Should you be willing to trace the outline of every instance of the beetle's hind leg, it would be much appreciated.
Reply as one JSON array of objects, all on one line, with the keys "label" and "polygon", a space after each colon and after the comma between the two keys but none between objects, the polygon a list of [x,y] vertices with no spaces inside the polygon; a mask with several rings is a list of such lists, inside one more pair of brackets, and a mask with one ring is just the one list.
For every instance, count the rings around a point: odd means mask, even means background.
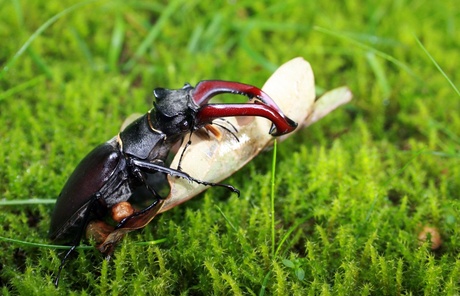
[{"label": "beetle's hind leg", "polygon": [[54,284],[57,289],[59,282],[61,273],[66,262],[71,253],[74,251],[77,246],[77,244],[73,244],[75,245],[72,245],[70,249],[69,249],[61,260],[60,266],[59,266],[58,270],[54,283]]},{"label": "beetle's hind leg", "polygon": [[165,200],[158,196],[155,199],[150,205],[143,209],[139,211],[135,212],[121,220],[115,228],[107,237],[98,247],[99,251],[109,258],[113,252],[115,247],[121,240],[125,234],[131,231],[145,227],[157,214],[162,207]]},{"label": "beetle's hind leg", "polygon": [[119,223],[114,229],[119,229],[124,228],[128,226],[134,229],[142,228],[151,221],[151,217],[155,216],[160,209],[164,199],[156,199],[155,201],[145,208],[132,214],[121,221]]}]

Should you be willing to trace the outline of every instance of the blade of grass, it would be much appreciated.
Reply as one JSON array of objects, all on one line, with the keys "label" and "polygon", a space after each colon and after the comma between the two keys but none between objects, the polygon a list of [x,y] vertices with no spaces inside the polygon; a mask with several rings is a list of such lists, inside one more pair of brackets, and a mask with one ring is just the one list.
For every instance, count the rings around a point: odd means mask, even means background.
[{"label": "blade of grass", "polygon": [[37,76],[23,83],[16,85],[16,86],[5,91],[0,93],[0,102],[22,91],[34,86],[38,84],[44,80],[44,76]]},{"label": "blade of grass", "polygon": [[[54,245],[39,243],[35,243],[14,239],[8,238],[0,236],[0,241],[8,242],[11,243],[23,246],[34,247],[44,248],[53,249],[69,249],[73,246],[58,245]],[[89,249],[94,248],[93,246],[78,246],[77,249]]]},{"label": "blade of grass", "polygon": [[24,205],[28,205],[47,204],[54,204],[56,203],[56,199],[42,199],[32,198],[34,199],[14,200],[0,200],[0,206],[7,206]]},{"label": "blade of grass", "polygon": [[[46,76],[50,78],[52,77],[52,73],[50,69],[46,64],[45,60],[32,48],[30,47],[26,49],[28,53],[32,59],[38,66],[46,75]],[[24,16],[23,12],[22,7],[19,1],[13,1],[13,5],[15,9],[18,22],[21,27],[25,27],[24,20]]]},{"label": "blade of grass", "polygon": [[124,37],[125,31],[125,22],[122,16],[118,13],[116,20],[112,35],[110,46],[108,53],[108,66],[111,71],[118,71],[119,69],[118,64],[123,46]]},{"label": "blade of grass", "polygon": [[35,39],[54,23],[62,17],[69,13],[74,11],[79,8],[94,2],[100,1],[102,0],[89,0],[81,2],[69,7],[58,13],[49,19],[34,32],[26,41],[23,45],[13,56],[13,57],[8,60],[5,65],[0,72],[0,80],[5,75],[18,59],[27,49]]},{"label": "blade of grass", "polygon": [[256,50],[254,50],[252,46],[253,40],[249,40],[249,37],[248,37],[253,30],[257,31],[282,32],[307,32],[311,30],[311,26],[295,23],[277,22],[273,22],[258,20],[251,20],[246,22],[236,23],[235,26],[237,30],[241,31],[241,36],[238,41],[240,47],[255,61],[263,67],[270,72],[274,72],[278,67],[279,65],[275,64],[269,59],[265,56]]},{"label": "blade of grass", "polygon": [[259,296],[263,296],[265,295],[265,291],[267,287],[267,283],[268,283],[270,277],[271,271],[269,271],[264,278],[261,288],[259,292]]},{"label": "blade of grass", "polygon": [[93,55],[88,45],[78,32],[74,27],[70,27],[70,31],[73,36],[77,42],[79,48],[81,53],[83,54],[87,61],[89,66],[91,67],[91,69],[95,70],[94,60]]},{"label": "blade of grass", "polygon": [[405,71],[415,78],[421,82],[424,81],[417,75],[405,64],[401,62],[392,56],[378,50],[361,42],[358,41],[343,33],[339,33],[319,26],[314,26],[314,30],[326,34],[342,39],[346,40],[351,43],[367,51],[371,52],[380,57],[389,61]]},{"label": "blade of grass", "polygon": [[306,218],[300,220],[300,221],[290,228],[288,230],[282,238],[279,243],[276,249],[275,254],[275,258],[277,258],[280,250],[282,246],[284,243],[292,233],[295,230],[302,224],[310,218],[308,217]]},{"label": "blade of grass", "polygon": [[271,181],[271,197],[270,195],[271,201],[271,229],[272,251],[272,256],[274,260],[275,258],[275,201],[274,203],[275,195],[275,181],[276,163],[277,145],[277,141],[275,138],[273,145],[273,156],[272,160]]},{"label": "blade of grass", "polygon": [[[50,244],[36,243],[20,240],[0,236],[0,241],[8,242],[11,243],[23,246],[34,247],[52,249],[69,249],[73,246],[61,245],[54,245]],[[144,242],[136,242],[132,244],[136,245],[140,245],[142,246],[149,245],[154,245],[162,243],[166,241],[167,241],[166,237],[161,239]],[[76,249],[92,249],[95,247],[90,245],[89,246],[83,245],[81,245],[76,247]]]},{"label": "blade of grass", "polygon": [[139,46],[135,52],[132,58],[124,65],[123,70],[127,71],[132,69],[139,58],[144,55],[148,48],[152,45],[171,16],[183,2],[183,0],[176,0],[169,3],[167,7],[165,8],[159,18],[155,24],[151,29],[147,36],[144,40]]},{"label": "blade of grass", "polygon": [[166,237],[161,239],[151,241],[141,242],[135,242],[134,245],[142,245],[140,246],[149,245],[154,245],[162,243],[167,241]]},{"label": "blade of grass", "polygon": [[[460,158],[460,154],[456,153],[448,153],[441,151],[426,151],[422,153],[425,154],[426,154],[438,156],[448,158]],[[408,152],[409,154],[409,151]]]},{"label": "blade of grass", "polygon": [[414,35],[415,38],[417,43],[422,49],[424,52],[429,58],[430,59],[437,69],[443,76],[454,90],[457,94],[459,96],[460,96],[460,92],[459,90],[452,81],[443,70],[432,56],[417,37],[417,36]]},{"label": "blade of grass", "polygon": [[48,78],[52,78],[52,72],[50,68],[46,63],[44,59],[32,48],[28,48],[27,51],[35,64],[43,71]]},{"label": "blade of grass", "polygon": [[215,206],[227,222],[232,228],[235,232],[238,232],[237,229],[233,224],[223,212],[219,206],[215,205]]},{"label": "blade of grass", "polygon": [[261,65],[270,72],[273,72],[279,67],[271,62],[261,54],[255,50],[250,46],[250,42],[245,38],[243,38],[240,42],[239,44],[243,50],[245,50],[248,55],[249,56],[255,61],[259,64]]},{"label": "blade of grass", "polygon": [[[273,154],[272,161],[271,180],[270,199],[271,207],[270,211],[271,229],[271,243],[272,255],[272,259],[275,260],[275,206],[274,202],[275,196],[275,181],[276,163],[277,145],[277,141],[275,138],[273,145]],[[265,291],[267,287],[267,284],[272,270],[269,270],[264,278],[264,279],[259,292],[259,296],[265,295]]]},{"label": "blade of grass", "polygon": [[447,137],[458,145],[460,145],[460,137],[454,132],[449,128],[448,124],[444,123],[432,119],[430,120],[429,121],[430,125],[435,127],[436,128],[441,132],[447,136]]},{"label": "blade of grass", "polygon": [[377,58],[376,60],[375,53],[369,52],[365,54],[365,56],[369,64],[375,75],[380,86],[382,87],[384,99],[388,98],[389,97],[391,92],[391,88],[386,77],[388,77],[387,76],[381,64]]}]

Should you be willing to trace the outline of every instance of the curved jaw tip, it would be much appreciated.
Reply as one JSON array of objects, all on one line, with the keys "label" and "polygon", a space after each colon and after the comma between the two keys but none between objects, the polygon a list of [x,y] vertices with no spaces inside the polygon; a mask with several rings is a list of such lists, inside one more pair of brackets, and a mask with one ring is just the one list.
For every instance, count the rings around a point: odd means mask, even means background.
[{"label": "curved jaw tip", "polygon": [[282,130],[277,128],[275,124],[273,122],[272,124],[269,131],[269,134],[275,137],[284,135],[285,134],[292,132],[297,128],[298,124],[289,118],[285,117],[286,123],[287,123],[286,127]]}]

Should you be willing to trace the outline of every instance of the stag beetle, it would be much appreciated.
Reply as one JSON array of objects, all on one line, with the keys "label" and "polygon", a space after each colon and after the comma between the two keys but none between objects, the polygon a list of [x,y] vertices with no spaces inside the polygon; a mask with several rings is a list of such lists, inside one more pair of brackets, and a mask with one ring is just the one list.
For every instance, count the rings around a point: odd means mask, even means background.
[{"label": "stag beetle", "polygon": [[[96,243],[101,243],[112,233],[124,228],[137,229],[148,223],[145,216],[164,199],[146,180],[148,174],[158,173],[177,177],[208,186],[220,186],[238,194],[238,190],[231,185],[208,182],[196,179],[181,170],[168,167],[165,163],[172,146],[181,141],[185,136],[206,126],[218,118],[234,116],[262,116],[273,122],[269,133],[274,136],[279,136],[293,131],[298,124],[285,116],[272,99],[259,88],[246,84],[226,81],[210,80],[198,83],[195,88],[186,83],[182,89],[173,90],[158,88],[154,90],[155,99],[152,109],[129,125],[115,137],[95,148],[80,162],[65,184],[57,200],[51,219],[49,236],[52,241],[68,244],[72,247],[63,258],[55,284],[57,285],[61,271],[66,259],[79,243],[91,221],[104,219],[109,209],[129,200],[134,190],[139,187],[146,187],[154,198],[154,202],[144,209],[136,212],[130,212],[119,220],[115,227],[106,224],[92,227],[103,233]],[[207,104],[211,98],[223,92],[248,96],[253,104]],[[110,256],[118,239],[114,239],[101,250],[106,256]],[[138,225],[133,227],[127,225]]]}]

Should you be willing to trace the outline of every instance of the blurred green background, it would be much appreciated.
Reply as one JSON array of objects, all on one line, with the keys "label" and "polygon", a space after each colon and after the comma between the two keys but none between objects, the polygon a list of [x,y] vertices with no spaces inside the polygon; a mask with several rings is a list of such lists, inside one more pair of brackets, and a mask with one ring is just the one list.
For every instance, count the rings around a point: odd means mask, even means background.
[{"label": "blurred green background", "polygon": [[[460,94],[455,87],[459,80],[459,30],[460,8],[456,1],[429,2],[425,1],[275,1],[83,1],[0,1],[0,287],[2,295],[92,295],[97,294],[204,295],[332,295],[459,294],[460,271],[459,198],[460,186]],[[204,79],[234,80],[260,86],[279,65],[299,55],[312,64],[318,93],[347,84],[355,95],[352,103],[337,110],[307,130],[302,131],[278,146],[275,198],[275,241],[271,237],[270,197],[271,153],[264,153],[228,180],[243,192],[239,199],[223,190],[213,189],[159,217],[143,230],[130,234],[117,249],[113,260],[107,262],[93,248],[78,250],[79,256],[66,264],[58,290],[52,285],[63,250],[26,243],[49,244],[46,236],[54,200],[77,163],[96,145],[116,135],[124,119],[132,113],[147,111],[151,105],[153,87],[180,88],[184,82],[196,83]],[[425,226],[435,229],[442,239],[441,247],[418,239]],[[148,244],[155,239],[165,239],[161,244]]]}]

